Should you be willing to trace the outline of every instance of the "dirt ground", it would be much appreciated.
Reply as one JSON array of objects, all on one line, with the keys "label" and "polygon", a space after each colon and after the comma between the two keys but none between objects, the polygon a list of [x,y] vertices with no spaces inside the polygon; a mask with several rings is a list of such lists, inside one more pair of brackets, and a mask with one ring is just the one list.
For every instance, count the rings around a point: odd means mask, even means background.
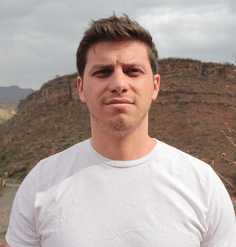
[{"label": "dirt ground", "polygon": [[5,247],[5,235],[7,230],[10,214],[13,201],[19,185],[13,184],[6,184],[6,186],[5,190],[0,198],[0,247]]}]

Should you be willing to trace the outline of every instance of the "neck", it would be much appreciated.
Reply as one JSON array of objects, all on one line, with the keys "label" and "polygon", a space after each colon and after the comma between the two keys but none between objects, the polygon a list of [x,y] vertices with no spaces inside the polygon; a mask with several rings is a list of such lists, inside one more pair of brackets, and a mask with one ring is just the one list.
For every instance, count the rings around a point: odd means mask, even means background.
[{"label": "neck", "polygon": [[133,131],[127,134],[123,135],[119,135],[108,133],[102,130],[96,125],[92,125],[92,134],[91,145],[98,153],[107,158],[114,160],[126,161],[139,159],[147,155],[154,147],[156,143],[153,139],[149,137],[148,132],[148,122],[144,123]]}]

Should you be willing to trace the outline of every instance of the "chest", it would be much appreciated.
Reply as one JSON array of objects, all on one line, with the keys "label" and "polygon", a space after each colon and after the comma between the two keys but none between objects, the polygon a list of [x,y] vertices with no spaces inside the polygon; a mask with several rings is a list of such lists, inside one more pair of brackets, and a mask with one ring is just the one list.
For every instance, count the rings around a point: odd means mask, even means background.
[{"label": "chest", "polygon": [[204,204],[198,201],[191,195],[191,191],[185,190],[180,193],[181,188],[173,188],[173,184],[149,181],[144,183],[140,180],[132,183],[118,183],[110,181],[110,184],[98,180],[97,183],[89,184],[85,182],[64,188],[56,188],[42,198],[36,199],[35,212],[35,216],[38,235],[40,236],[43,247],[50,246],[50,247],[79,246],[101,247],[110,246],[134,247],[155,246],[195,247],[199,246],[207,227],[204,222]]}]

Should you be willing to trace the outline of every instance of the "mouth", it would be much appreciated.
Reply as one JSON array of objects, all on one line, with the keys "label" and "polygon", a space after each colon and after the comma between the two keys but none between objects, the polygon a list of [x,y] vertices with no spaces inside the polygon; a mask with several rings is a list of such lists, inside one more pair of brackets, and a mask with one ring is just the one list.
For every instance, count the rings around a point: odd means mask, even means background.
[{"label": "mouth", "polygon": [[104,103],[107,105],[118,105],[127,104],[125,105],[129,104],[133,104],[133,102],[131,100],[127,99],[110,99],[112,100],[108,100],[108,101]]}]

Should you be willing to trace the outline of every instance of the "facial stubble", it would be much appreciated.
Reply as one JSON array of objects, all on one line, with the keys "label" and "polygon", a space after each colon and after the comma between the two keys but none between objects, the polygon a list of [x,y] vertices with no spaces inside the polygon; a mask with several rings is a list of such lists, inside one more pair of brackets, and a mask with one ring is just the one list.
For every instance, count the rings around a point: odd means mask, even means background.
[{"label": "facial stubble", "polygon": [[124,110],[116,109],[114,113],[114,118],[110,119],[112,120],[107,119],[103,119],[96,115],[92,109],[91,110],[88,104],[87,105],[90,113],[90,117],[96,122],[103,132],[110,134],[110,135],[123,136],[127,135],[135,130],[140,126],[147,115],[151,106],[152,98],[152,92],[151,92],[149,97],[147,97],[146,102],[143,104],[146,105],[146,109],[144,109],[143,114],[139,116],[137,116],[135,120],[131,121],[126,121],[126,116],[122,116],[122,114],[129,114],[122,111]]}]

